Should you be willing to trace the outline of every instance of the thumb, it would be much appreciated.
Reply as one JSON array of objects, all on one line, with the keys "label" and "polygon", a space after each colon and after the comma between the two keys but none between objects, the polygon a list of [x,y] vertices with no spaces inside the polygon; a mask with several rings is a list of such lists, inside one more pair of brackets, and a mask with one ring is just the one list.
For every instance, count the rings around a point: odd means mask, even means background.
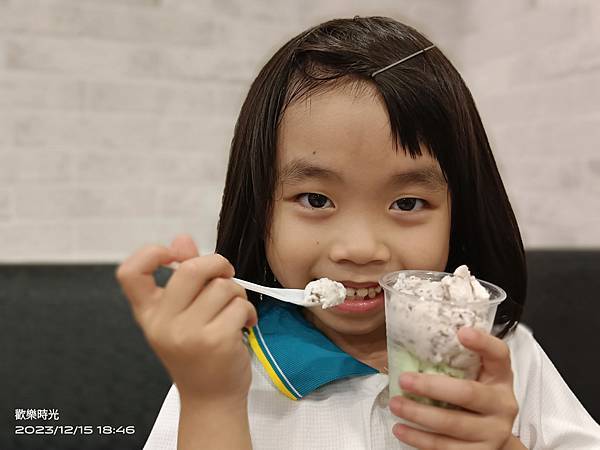
[{"label": "thumb", "polygon": [[176,236],[172,242],[170,247],[175,255],[175,259],[180,262],[199,256],[199,251],[193,239],[190,235],[186,234],[181,234]]}]

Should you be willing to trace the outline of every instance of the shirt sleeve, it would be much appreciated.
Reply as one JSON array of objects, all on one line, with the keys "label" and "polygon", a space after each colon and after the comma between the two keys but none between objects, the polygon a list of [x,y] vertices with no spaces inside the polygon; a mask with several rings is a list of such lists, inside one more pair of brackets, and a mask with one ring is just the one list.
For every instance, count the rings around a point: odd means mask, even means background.
[{"label": "shirt sleeve", "polygon": [[553,364],[530,332],[521,324],[510,340],[511,356],[515,378],[515,390],[520,410],[516,420],[513,432],[529,450],[547,450],[600,449],[600,427],[591,417],[564,381]]},{"label": "shirt sleeve", "polygon": [[179,394],[175,385],[173,384],[166,396],[143,450],[177,450],[177,439],[180,409]]}]

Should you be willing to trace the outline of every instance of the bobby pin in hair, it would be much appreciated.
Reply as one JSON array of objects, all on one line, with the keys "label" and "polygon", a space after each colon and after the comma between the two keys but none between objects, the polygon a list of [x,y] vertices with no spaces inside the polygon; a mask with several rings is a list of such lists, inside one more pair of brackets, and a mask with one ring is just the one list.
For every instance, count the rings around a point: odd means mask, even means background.
[{"label": "bobby pin in hair", "polygon": [[403,58],[402,59],[391,64],[372,73],[371,76],[373,78],[377,75],[389,69],[423,53],[435,47],[435,45],[431,45],[414,53]]}]

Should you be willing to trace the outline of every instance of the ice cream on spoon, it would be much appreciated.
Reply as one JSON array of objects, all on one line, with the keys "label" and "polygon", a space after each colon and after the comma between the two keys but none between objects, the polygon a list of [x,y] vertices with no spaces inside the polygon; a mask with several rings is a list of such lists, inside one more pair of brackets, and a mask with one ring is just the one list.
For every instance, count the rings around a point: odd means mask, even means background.
[{"label": "ice cream on spoon", "polygon": [[343,303],[346,297],[346,289],[342,283],[326,278],[322,278],[317,280],[312,281],[307,284],[304,290],[304,298],[307,303],[316,304],[320,304],[324,310],[326,309]]}]

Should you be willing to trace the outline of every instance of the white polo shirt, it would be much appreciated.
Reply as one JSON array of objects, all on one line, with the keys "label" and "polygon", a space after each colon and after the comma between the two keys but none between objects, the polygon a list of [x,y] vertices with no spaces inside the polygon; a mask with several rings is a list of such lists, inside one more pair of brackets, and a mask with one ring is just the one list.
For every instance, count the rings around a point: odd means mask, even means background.
[{"label": "white polo shirt", "polygon": [[[391,432],[392,426],[398,421],[388,408],[388,374],[370,373],[362,375],[345,375],[306,392],[301,389],[313,381],[304,379],[310,371],[292,372],[304,363],[277,364],[277,353],[268,351],[268,345],[263,347],[281,371],[278,375],[285,378],[286,386],[302,395],[299,400],[291,399],[288,390],[280,385],[270,366],[256,348],[249,348],[252,358],[252,382],[248,398],[249,419],[253,448],[257,450],[270,449],[302,450],[335,449],[353,450],[378,449],[407,449],[412,448],[398,441]],[[514,387],[520,410],[513,427],[513,432],[528,449],[587,450],[600,449],[600,429],[568,387],[528,329],[520,324],[513,333],[505,339],[510,349],[515,380]],[[177,434],[180,406],[178,392],[174,384],[167,395],[144,449],[149,450],[175,450],[177,446]],[[348,369],[335,369],[341,371],[356,372],[356,367]],[[272,321],[279,324],[282,318]],[[263,322],[265,330],[269,323]],[[282,324],[281,329],[290,330]]]}]

